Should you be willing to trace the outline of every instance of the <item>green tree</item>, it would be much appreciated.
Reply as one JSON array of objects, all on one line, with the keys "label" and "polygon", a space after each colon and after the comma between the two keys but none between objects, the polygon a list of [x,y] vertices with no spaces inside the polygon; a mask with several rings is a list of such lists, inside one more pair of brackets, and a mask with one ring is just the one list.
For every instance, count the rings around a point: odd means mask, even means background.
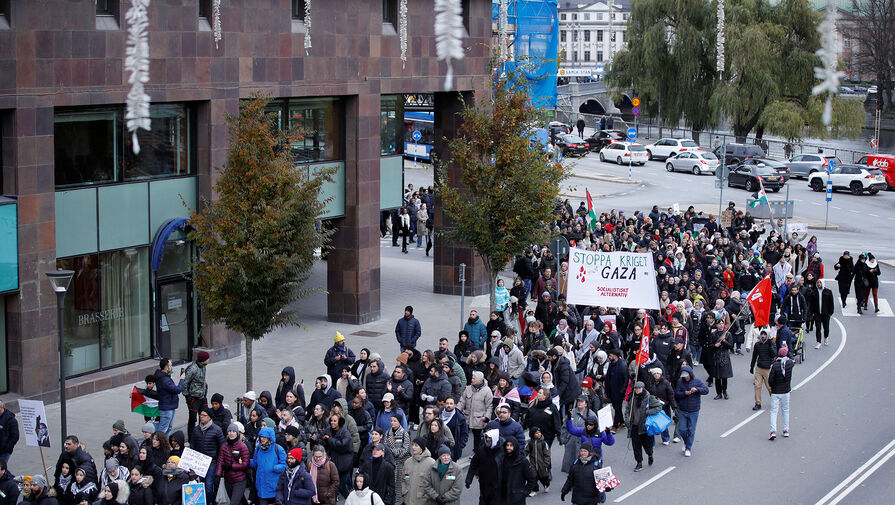
[{"label": "green tree", "polygon": [[494,309],[494,291],[497,273],[517,254],[521,252],[530,244],[547,236],[553,210],[559,195],[560,184],[569,174],[561,164],[546,161],[543,150],[530,146],[531,132],[545,124],[544,114],[532,106],[529,95],[524,88],[513,84],[511,77],[494,80],[491,101],[478,106],[467,105],[460,113],[461,124],[460,135],[448,141],[450,158],[444,161],[460,168],[459,185],[450,183],[444,169],[439,172],[438,181],[444,212],[450,224],[443,232],[447,237],[467,244],[479,254],[489,277],[490,305]]},{"label": "green tree", "polygon": [[244,336],[246,348],[246,389],[253,389],[252,344],[275,327],[298,322],[292,312],[285,310],[290,303],[317,290],[304,286],[315,263],[315,249],[327,247],[330,234],[316,226],[326,203],[319,198],[322,184],[331,177],[328,172],[307,174],[297,169],[287,146],[297,136],[297,132],[279,132],[272,117],[264,112],[268,99],[257,94],[250,100],[242,101],[239,116],[226,116],[230,138],[227,163],[214,187],[217,200],[203,202],[203,212],[192,212],[191,223],[196,229],[188,234],[200,250],[200,260],[194,264],[195,282],[205,316]]}]

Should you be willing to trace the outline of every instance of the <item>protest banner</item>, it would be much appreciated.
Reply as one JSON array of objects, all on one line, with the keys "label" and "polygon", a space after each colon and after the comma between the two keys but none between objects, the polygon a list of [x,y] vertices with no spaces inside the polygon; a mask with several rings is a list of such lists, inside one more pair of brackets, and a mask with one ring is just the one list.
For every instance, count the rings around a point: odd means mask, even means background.
[{"label": "protest banner", "polygon": [[569,265],[569,273],[573,276],[568,283],[567,294],[568,303],[582,305],[630,308],[660,309],[656,283],[656,276],[652,256],[647,253],[586,251],[574,249],[570,252]]},{"label": "protest banner", "polygon": [[597,411],[598,419],[598,427],[601,432],[607,429],[613,427],[613,409],[612,405],[608,405]]},{"label": "protest banner", "polygon": [[50,443],[48,426],[46,422],[46,415],[44,403],[38,400],[18,400],[19,409],[23,427],[26,445],[37,447],[51,447]]},{"label": "protest banner", "polygon": [[208,471],[212,461],[211,457],[200,453],[190,448],[184,448],[178,467],[188,471],[191,470],[199,477],[205,477]]},{"label": "protest banner", "polygon": [[194,484],[184,484],[182,487],[182,505],[206,505],[206,494],[205,485],[200,483]]}]

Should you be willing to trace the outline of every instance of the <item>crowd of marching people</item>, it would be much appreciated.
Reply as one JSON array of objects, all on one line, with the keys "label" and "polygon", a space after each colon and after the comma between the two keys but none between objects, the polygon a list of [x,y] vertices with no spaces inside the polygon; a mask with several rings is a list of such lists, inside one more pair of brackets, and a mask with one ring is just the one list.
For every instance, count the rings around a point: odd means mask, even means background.
[{"label": "crowd of marching people", "polygon": [[[478,480],[480,505],[523,505],[529,496],[559,488],[559,500],[585,505],[605,502],[607,487],[596,480],[595,471],[603,467],[604,451],[622,437],[631,444],[637,472],[653,464],[658,452],[650,418],[662,413],[674,422],[658,433],[661,444],[679,443],[685,457],[693,451],[699,413],[712,386],[719,404],[736,394],[727,388],[737,359],[754,375],[754,410],[762,409],[764,389],[770,394],[770,440],[776,439],[778,410],[783,414],[782,437],[789,437],[789,397],[799,334],[814,330],[818,349],[827,344],[835,297],[823,280],[825,268],[816,238],[782,233],[772,221],[770,231],[730,204],[730,226],[723,227],[711,216],[671,211],[591,213],[583,204],[575,211],[567,201],[556,208],[556,229],[577,249],[650,253],[653,257],[661,310],[582,306],[567,302],[568,265],[545,247],[533,245],[513,263],[514,278],[497,281],[495,310],[483,317],[473,309],[458,336],[442,336],[434,350],[417,347],[424,329],[409,305],[395,325],[398,357],[388,365],[376,350],[352,348],[338,332],[308,390],[290,365],[283,368],[278,385],[262,392],[248,391],[230,403],[210,388],[205,373],[209,355],[203,351],[177,376],[167,358],[136,393],[158,401],[158,411],[133,435],[122,420],[115,421],[100,453],[89,454],[74,434],[67,437],[50,482],[40,474],[23,483],[24,498],[33,505],[182,505],[181,487],[189,482],[204,486],[208,500],[232,505],[377,504],[435,505],[458,504],[462,493]],[[846,251],[833,266],[843,306],[853,284],[859,309],[865,310],[872,294],[875,309],[879,270],[871,254],[861,253],[855,263]],[[6,466],[16,440],[9,446],[9,413],[0,406],[0,505],[15,505],[18,491]],[[196,451],[212,460],[203,476],[180,464],[185,451]],[[768,311],[754,310],[746,296],[767,288]],[[185,431],[172,428],[173,413],[183,405],[190,413]],[[613,412],[611,424],[602,427],[598,412],[606,406]],[[561,458],[552,458],[553,445],[561,445]],[[565,474],[560,484],[552,485],[557,472]],[[416,233],[427,236],[417,220]]]}]

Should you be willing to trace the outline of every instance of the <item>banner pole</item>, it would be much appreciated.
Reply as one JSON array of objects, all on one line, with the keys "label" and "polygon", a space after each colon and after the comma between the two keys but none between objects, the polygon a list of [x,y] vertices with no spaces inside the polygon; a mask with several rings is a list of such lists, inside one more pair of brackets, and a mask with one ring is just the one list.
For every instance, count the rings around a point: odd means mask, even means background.
[{"label": "banner pole", "polygon": [[44,454],[42,446],[38,445],[40,452],[44,473],[48,483],[50,482],[47,472],[47,466],[45,462]]}]

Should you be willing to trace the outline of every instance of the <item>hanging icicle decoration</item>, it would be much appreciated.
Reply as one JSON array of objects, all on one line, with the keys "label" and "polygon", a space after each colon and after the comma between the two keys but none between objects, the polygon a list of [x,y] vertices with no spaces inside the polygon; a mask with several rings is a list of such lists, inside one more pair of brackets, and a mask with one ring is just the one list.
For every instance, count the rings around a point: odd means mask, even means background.
[{"label": "hanging icicle decoration", "polygon": [[304,6],[305,12],[304,23],[305,27],[304,46],[306,52],[306,56],[309,55],[309,50],[312,46],[311,31],[312,22],[311,13],[311,4],[312,0],[305,0]]},{"label": "hanging icicle decoration", "polygon": [[219,43],[222,39],[221,18],[221,14],[220,10],[221,4],[221,0],[213,0],[213,33],[215,44],[216,49],[220,48],[219,47]]},{"label": "hanging icicle decoration", "polygon": [[501,62],[508,59],[507,50],[507,34],[508,12],[508,0],[500,0],[499,6],[498,29],[499,30],[498,37],[498,56]]},{"label": "hanging icicle decoration", "polygon": [[716,69],[719,75],[724,71],[725,65],[725,11],[724,0],[718,0],[717,9],[717,25],[716,29],[717,33],[716,42]]},{"label": "hanging icicle decoration", "polygon": [[399,27],[400,45],[402,65],[402,69],[406,67],[408,40],[407,39],[407,0],[401,0],[399,8]]},{"label": "hanging icicle decoration", "polygon": [[815,78],[822,80],[812,88],[812,95],[827,94],[822,117],[822,121],[825,126],[830,126],[832,119],[832,97],[840,92],[840,81],[845,78],[844,72],[838,70],[838,60],[836,52],[836,12],[832,3],[828,0],[827,6],[823,21],[817,26],[821,37],[821,47],[815,54],[820,58],[822,66],[814,69]]},{"label": "hanging icicle decoration", "polygon": [[137,129],[151,130],[150,107],[150,97],[145,91],[145,85],[149,82],[150,56],[147,30],[149,25],[147,10],[151,0],[132,0],[132,5],[128,10],[125,17],[128,27],[126,50],[125,70],[129,72],[128,83],[132,86],[127,94],[126,123],[128,131],[132,132],[132,142],[134,154],[139,154],[140,150],[137,134]]},{"label": "hanging icicle decoration", "polygon": [[453,78],[452,59],[462,59],[464,55],[462,44],[464,32],[461,0],[435,0],[435,23],[434,30],[436,38],[436,50],[438,60],[445,60],[447,64],[447,70],[445,78],[445,90],[451,90],[453,86]]}]

